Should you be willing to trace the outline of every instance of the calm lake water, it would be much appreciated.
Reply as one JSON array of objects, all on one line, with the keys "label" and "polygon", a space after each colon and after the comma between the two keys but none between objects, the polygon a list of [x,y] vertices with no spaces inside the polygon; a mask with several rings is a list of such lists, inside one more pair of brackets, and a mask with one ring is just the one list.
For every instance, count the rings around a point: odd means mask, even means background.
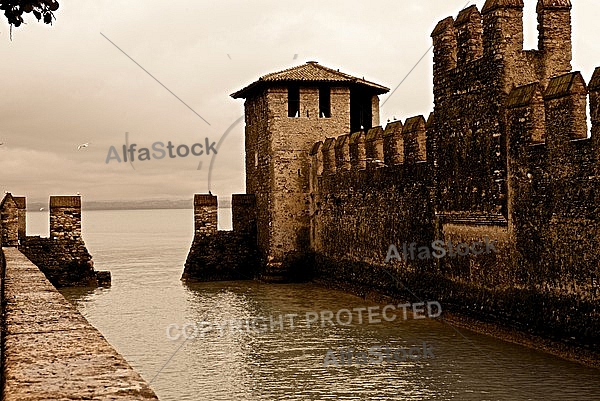
[{"label": "calm lake water", "polygon": [[[307,284],[271,285],[247,281],[187,285],[179,281],[193,234],[193,210],[141,210],[137,211],[89,211],[83,213],[84,239],[94,259],[96,269],[112,271],[111,288],[63,290],[64,294],[151,385],[161,400],[373,400],[600,400],[600,371],[583,367],[539,352],[460,329],[460,333],[446,324],[433,320],[402,320],[402,315],[394,322],[310,327],[300,323],[292,330],[288,320],[271,332],[226,331],[222,337],[217,330],[207,333],[203,338],[171,340],[166,337],[169,324],[183,325],[202,321],[217,322],[260,316],[266,317],[292,313],[303,316],[312,311],[335,311],[373,305],[357,297]],[[358,353],[378,344],[392,349],[421,346],[425,342],[432,347],[435,358],[365,365],[323,367],[326,353],[329,348],[339,357],[339,348],[354,348]],[[48,212],[28,212],[28,235],[48,235]],[[220,211],[220,221],[230,220],[229,208]]]}]

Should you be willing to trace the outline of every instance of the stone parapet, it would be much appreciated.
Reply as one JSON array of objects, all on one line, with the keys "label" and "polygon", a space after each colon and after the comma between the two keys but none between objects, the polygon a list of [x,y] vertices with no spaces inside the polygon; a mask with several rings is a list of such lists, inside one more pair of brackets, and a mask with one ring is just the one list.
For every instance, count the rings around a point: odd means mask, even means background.
[{"label": "stone parapet", "polygon": [[5,319],[3,330],[3,401],[19,401],[77,399],[112,400],[158,400],[156,395],[145,381],[87,320],[55,289],[40,270],[15,248],[3,248],[6,262],[3,299]]}]

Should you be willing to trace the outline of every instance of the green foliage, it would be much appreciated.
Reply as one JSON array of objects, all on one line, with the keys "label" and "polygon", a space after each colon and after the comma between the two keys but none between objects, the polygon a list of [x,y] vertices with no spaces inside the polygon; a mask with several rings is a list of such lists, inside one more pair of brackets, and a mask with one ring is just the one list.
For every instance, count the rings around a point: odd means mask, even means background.
[{"label": "green foliage", "polygon": [[57,10],[60,4],[55,0],[0,0],[0,10],[4,10],[4,14],[12,28],[12,26],[19,27],[24,22],[23,17],[23,13],[33,13],[39,22],[42,18],[45,24],[52,24],[52,20],[55,19],[53,12]]}]

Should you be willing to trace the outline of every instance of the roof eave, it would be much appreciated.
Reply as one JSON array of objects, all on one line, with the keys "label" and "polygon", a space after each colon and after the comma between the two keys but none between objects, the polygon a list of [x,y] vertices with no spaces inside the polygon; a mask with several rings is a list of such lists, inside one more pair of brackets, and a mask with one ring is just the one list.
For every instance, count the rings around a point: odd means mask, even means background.
[{"label": "roof eave", "polygon": [[270,81],[258,80],[240,90],[229,95],[234,99],[247,98],[250,93],[255,91],[256,88],[264,84],[269,84],[273,86],[288,84],[293,82],[300,84],[304,83],[307,87],[311,84],[322,84],[326,83],[333,84],[337,84],[341,86],[350,86],[357,85],[362,87],[366,87],[371,90],[377,95],[382,95],[389,92],[389,88],[367,81],[358,79],[351,81],[288,81],[284,80],[278,81]]}]

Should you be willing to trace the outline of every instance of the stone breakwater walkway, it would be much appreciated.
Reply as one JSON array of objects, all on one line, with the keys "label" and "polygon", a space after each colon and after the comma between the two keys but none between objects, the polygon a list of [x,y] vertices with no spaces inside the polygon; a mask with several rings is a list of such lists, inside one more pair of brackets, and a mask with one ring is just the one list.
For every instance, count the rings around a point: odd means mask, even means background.
[{"label": "stone breakwater walkway", "polygon": [[56,400],[159,400],[155,394],[141,377],[89,322],[52,286],[41,271],[34,265],[16,248],[3,248],[6,261],[5,284],[5,326],[3,331],[4,347],[3,351],[4,367],[3,401]]}]

